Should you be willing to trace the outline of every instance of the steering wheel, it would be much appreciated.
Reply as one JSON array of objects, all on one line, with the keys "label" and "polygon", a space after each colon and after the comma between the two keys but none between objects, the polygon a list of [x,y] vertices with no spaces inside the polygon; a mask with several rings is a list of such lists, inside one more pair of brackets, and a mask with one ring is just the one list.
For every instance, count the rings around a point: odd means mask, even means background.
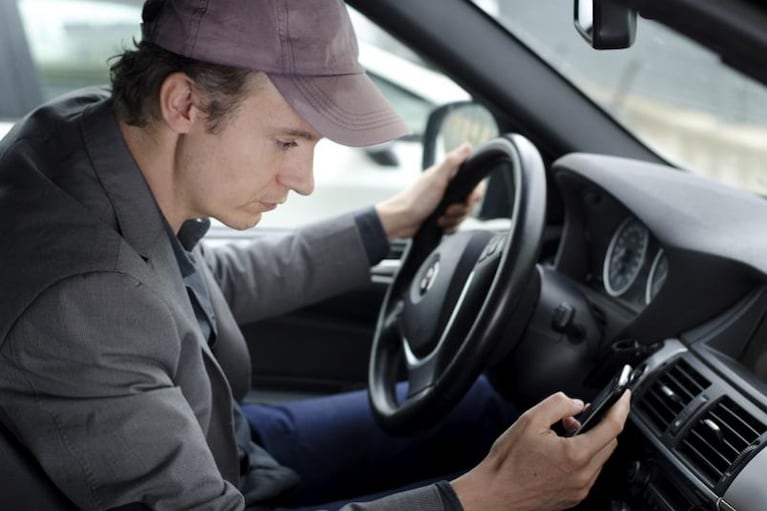
[{"label": "steering wheel", "polygon": [[[450,411],[489,364],[510,352],[528,321],[533,305],[525,307],[524,298],[537,283],[535,267],[541,247],[546,205],[546,175],[540,154],[531,142],[516,133],[492,139],[476,151],[458,170],[438,207],[413,238],[381,306],[371,353],[368,377],[370,404],[377,423],[391,434],[405,434],[430,426]],[[479,182],[498,167],[505,169],[510,207],[510,228],[501,234],[486,230],[463,231],[444,237],[436,222],[448,205],[463,201]],[[403,375],[408,382],[408,390],[404,401],[397,398],[395,387]]]}]

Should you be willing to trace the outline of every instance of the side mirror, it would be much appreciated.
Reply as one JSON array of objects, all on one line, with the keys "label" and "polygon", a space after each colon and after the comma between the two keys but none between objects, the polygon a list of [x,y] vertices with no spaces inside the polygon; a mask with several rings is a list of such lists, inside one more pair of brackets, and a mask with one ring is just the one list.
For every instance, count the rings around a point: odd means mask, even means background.
[{"label": "side mirror", "polygon": [[426,169],[449,152],[459,146],[464,142],[469,142],[475,149],[491,139],[499,135],[499,129],[493,115],[483,106],[470,100],[461,102],[449,103],[434,109],[428,117],[423,137],[423,147],[422,168]]},{"label": "side mirror", "polygon": [[636,11],[628,7],[616,4],[614,0],[574,0],[574,21],[575,27],[582,37],[595,49],[622,49],[630,47],[635,40],[636,28]]}]

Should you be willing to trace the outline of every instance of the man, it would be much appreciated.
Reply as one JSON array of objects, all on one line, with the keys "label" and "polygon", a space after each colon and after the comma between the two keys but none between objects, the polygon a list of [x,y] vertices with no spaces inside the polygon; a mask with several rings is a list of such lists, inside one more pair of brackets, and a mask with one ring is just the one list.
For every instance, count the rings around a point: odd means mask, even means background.
[{"label": "man", "polygon": [[[345,9],[339,0],[148,0],[144,10],[144,38],[136,51],[128,51],[113,65],[113,98],[97,90],[79,92],[37,110],[15,128],[0,147],[0,214],[14,222],[2,225],[0,323],[0,422],[26,449],[68,500],[83,509],[108,509],[139,504],[152,509],[242,509],[247,505],[279,506],[296,482],[296,474],[250,440],[250,429],[237,403],[247,385],[247,351],[236,325],[361,285],[389,237],[410,237],[437,205],[454,170],[468,154],[467,147],[455,151],[405,191],[370,210],[318,224],[282,240],[257,242],[248,247],[205,252],[197,243],[210,216],[238,229],[248,228],[286,199],[289,191],[312,193],[312,149],[321,136],[352,145],[374,144],[405,134],[404,126],[362,72],[356,59],[356,41]],[[549,427],[560,419],[571,426],[584,403],[558,394],[523,414],[496,442],[483,462],[450,483],[443,481],[347,509],[561,509],[583,499],[613,449],[629,409],[626,395],[593,431],[569,440],[556,436]],[[450,230],[466,212],[466,205],[455,205],[441,221]]]}]

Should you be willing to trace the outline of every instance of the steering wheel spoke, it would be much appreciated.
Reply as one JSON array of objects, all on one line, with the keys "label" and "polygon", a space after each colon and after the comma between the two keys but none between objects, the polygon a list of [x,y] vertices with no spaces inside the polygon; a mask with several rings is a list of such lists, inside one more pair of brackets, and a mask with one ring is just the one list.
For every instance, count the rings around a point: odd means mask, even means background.
[{"label": "steering wheel spoke", "polygon": [[458,348],[457,343],[449,341],[465,337],[486,300],[488,292],[492,285],[504,256],[505,233],[498,233],[490,239],[466,280],[458,300],[454,305],[450,318],[444,329],[439,347],[448,352],[448,356],[454,356]]},{"label": "steering wheel spoke", "polygon": [[386,315],[383,318],[379,327],[382,331],[382,333],[388,336],[397,334],[400,330],[400,326],[403,310],[403,302],[401,299],[396,301],[388,310]]},{"label": "steering wheel spoke", "polygon": [[407,370],[409,388],[407,394],[409,399],[417,396],[433,386],[436,382],[437,374],[436,368],[437,362],[434,357],[430,357],[413,366],[408,365]]},{"label": "steering wheel spoke", "polygon": [[503,259],[505,253],[506,237],[507,233],[498,233],[491,238],[477,261],[472,272],[472,278],[470,284],[471,288],[467,293],[472,294],[476,292],[485,293],[491,284],[492,279],[494,278]]}]

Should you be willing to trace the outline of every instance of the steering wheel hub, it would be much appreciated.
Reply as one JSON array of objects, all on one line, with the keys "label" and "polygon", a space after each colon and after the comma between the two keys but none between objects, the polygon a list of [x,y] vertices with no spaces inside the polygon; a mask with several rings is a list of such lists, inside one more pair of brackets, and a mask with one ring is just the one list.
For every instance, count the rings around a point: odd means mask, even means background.
[{"label": "steering wheel hub", "polygon": [[486,231],[466,231],[447,237],[426,259],[418,270],[404,301],[402,321],[403,336],[413,354],[420,358],[425,357],[435,349],[446,326],[450,319],[450,312],[454,310],[458,304],[464,285],[492,234]]}]

